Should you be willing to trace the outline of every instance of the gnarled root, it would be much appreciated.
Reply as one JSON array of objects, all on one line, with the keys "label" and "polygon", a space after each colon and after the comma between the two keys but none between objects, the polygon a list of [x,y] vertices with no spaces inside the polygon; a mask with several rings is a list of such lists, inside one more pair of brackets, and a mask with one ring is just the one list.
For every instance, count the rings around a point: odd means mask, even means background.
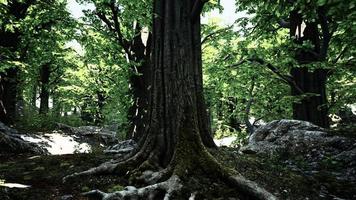
[{"label": "gnarled root", "polygon": [[75,177],[92,175],[99,174],[108,174],[113,173],[114,169],[118,167],[119,163],[107,162],[106,162],[96,167],[95,167],[85,171],[79,172],[74,173],[66,176],[62,179],[64,183],[71,179],[75,178]]},{"label": "gnarled root", "polygon": [[232,176],[228,177],[228,183],[236,187],[240,190],[256,198],[256,199],[267,200],[277,200],[277,197],[276,197],[272,194],[259,186],[254,182],[247,179],[242,176],[238,175],[234,175],[236,176]]},{"label": "gnarled root", "polygon": [[161,190],[165,190],[164,200],[170,200],[174,194],[176,192],[180,191],[183,186],[181,183],[181,181],[178,176],[174,175],[173,175],[166,181],[154,184],[144,187],[140,188],[136,188],[132,186],[127,186],[124,190],[115,192],[113,193],[105,193],[101,191],[97,190],[94,190],[83,194],[84,196],[95,197],[99,197],[104,200],[109,200],[113,199],[117,200],[124,199],[130,199],[134,200],[143,199],[149,199],[151,200],[156,199],[157,191]]}]

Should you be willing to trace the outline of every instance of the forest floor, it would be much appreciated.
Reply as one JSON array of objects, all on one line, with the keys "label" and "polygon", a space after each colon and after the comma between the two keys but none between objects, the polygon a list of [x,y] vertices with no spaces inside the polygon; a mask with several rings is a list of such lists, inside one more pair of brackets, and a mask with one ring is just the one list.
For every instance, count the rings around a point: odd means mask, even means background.
[{"label": "forest floor", "polygon": [[[28,188],[16,188],[0,187],[0,200],[41,200],[64,199],[87,199],[80,194],[93,189],[99,189],[106,192],[111,192],[117,190],[122,190],[128,183],[127,179],[112,175],[83,177],[77,178],[63,184],[61,179],[66,175],[85,170],[98,165],[110,159],[110,155],[106,155],[102,153],[91,153],[87,154],[77,154],[59,155],[37,156],[31,157],[27,155],[0,155],[0,179],[8,183],[18,183],[31,186]],[[212,154],[224,164],[234,168],[247,178],[256,182],[282,199],[300,200],[309,199],[344,199],[345,194],[350,195],[355,192],[356,186],[330,177],[323,176],[323,171],[319,172],[313,176],[305,176],[302,171],[292,170],[277,157],[270,158],[253,155],[240,154],[236,148],[221,147],[218,151],[213,151]],[[199,192],[195,199],[209,199],[234,200],[237,195],[236,190],[229,188],[222,183],[218,182],[213,183],[208,179],[193,180],[187,184],[185,192],[199,190]],[[304,165],[301,161],[300,166]]]}]

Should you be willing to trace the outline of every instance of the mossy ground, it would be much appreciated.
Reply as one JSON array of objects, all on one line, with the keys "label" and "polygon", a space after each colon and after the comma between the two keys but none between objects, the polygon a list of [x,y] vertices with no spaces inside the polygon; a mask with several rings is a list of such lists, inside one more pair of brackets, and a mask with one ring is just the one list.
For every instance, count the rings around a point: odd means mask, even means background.
[{"label": "mossy ground", "polygon": [[[94,189],[99,189],[106,192],[110,192],[121,189],[128,184],[127,177],[121,178],[115,175],[95,176],[76,178],[64,184],[62,182],[62,177],[71,173],[85,170],[98,165],[111,158],[110,157],[99,153],[93,154],[80,154],[48,156],[37,157],[30,159],[27,155],[0,156],[0,178],[10,183],[20,183],[32,186],[26,189],[15,189],[0,187],[0,199],[5,200],[9,199],[14,200],[46,200],[59,199],[64,195],[73,195],[74,199],[87,199],[79,194]],[[321,172],[312,178],[304,175],[300,172],[291,170],[280,162],[277,158],[269,158],[252,155],[242,155],[238,154],[236,149],[230,148],[220,148],[219,151],[212,152],[213,156],[225,165],[229,166],[234,168],[247,178],[255,181],[263,187],[280,197],[280,199],[290,199],[294,200],[303,199],[321,199],[320,192],[325,187],[335,187],[336,193],[347,199],[347,195],[354,193],[355,186],[335,180],[330,177],[323,177]],[[182,197],[189,197],[192,191],[199,191],[195,199],[245,199],[235,190],[216,180],[213,183],[211,179],[200,177],[195,177],[190,180],[183,189]]]}]

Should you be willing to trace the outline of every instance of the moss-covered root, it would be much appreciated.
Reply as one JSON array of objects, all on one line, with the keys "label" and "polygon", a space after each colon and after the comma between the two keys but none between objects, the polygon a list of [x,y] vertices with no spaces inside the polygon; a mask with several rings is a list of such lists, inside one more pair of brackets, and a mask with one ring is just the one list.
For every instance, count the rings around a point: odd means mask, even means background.
[{"label": "moss-covered root", "polygon": [[157,192],[162,190],[166,192],[165,193],[164,200],[170,200],[175,192],[178,192],[183,186],[181,183],[181,181],[178,176],[174,175],[173,175],[166,181],[150,185],[140,188],[136,188],[132,186],[127,186],[124,190],[115,192],[113,193],[105,193],[101,191],[97,190],[95,190],[82,194],[85,196],[91,197],[100,198],[103,200],[120,199],[155,199]]},{"label": "moss-covered root", "polygon": [[244,176],[235,175],[236,176],[232,176],[228,177],[228,183],[238,188],[239,188],[239,190],[244,192],[252,196],[257,199],[262,200],[277,200],[278,198],[269,192],[257,185],[258,184],[243,177]]}]

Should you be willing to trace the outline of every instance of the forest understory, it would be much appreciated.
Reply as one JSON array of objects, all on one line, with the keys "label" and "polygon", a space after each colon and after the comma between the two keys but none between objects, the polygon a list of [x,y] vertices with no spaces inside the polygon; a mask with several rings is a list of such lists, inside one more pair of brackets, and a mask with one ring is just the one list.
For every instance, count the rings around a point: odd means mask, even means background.
[{"label": "forest understory", "polygon": [[[28,188],[14,188],[0,187],[0,199],[5,200],[12,200],[16,199],[20,200],[75,199],[90,199],[82,195],[84,193],[96,189],[109,193],[115,191],[122,190],[129,185],[130,181],[128,176],[119,176],[112,174],[75,177],[63,183],[63,177],[76,172],[84,171],[92,167],[95,167],[111,159],[112,155],[105,154],[100,151],[84,154],[52,155],[39,156],[24,154],[8,155],[0,154],[0,179],[10,183],[19,183],[31,186]],[[225,147],[220,147],[215,150],[210,150],[210,153],[223,165],[234,169],[239,172],[248,179],[254,181],[259,185],[279,198],[295,200],[310,199],[352,199],[356,194],[355,188],[356,184],[341,180],[336,176],[331,176],[327,172],[336,168],[344,167],[339,165],[325,165],[324,169],[319,171],[312,175],[305,173],[307,169],[306,165],[300,157],[288,158],[277,156],[265,156],[250,154],[244,154],[239,152],[239,148]],[[245,196],[233,187],[227,185],[223,182],[209,178],[209,176],[191,176],[188,181],[184,182],[182,190],[173,199],[187,199],[193,196],[198,200],[201,199],[240,200],[253,199]],[[286,164],[289,160],[293,160],[295,165],[292,167]],[[135,187],[145,186],[145,184],[136,183]],[[353,136],[348,133],[348,137],[355,137]]]},{"label": "forest understory", "polygon": [[[0,200],[71,200],[95,199],[204,200],[356,200],[356,78],[356,3],[350,0],[283,0],[279,1],[243,0],[0,0]],[[216,142],[229,138],[231,145]]]}]

